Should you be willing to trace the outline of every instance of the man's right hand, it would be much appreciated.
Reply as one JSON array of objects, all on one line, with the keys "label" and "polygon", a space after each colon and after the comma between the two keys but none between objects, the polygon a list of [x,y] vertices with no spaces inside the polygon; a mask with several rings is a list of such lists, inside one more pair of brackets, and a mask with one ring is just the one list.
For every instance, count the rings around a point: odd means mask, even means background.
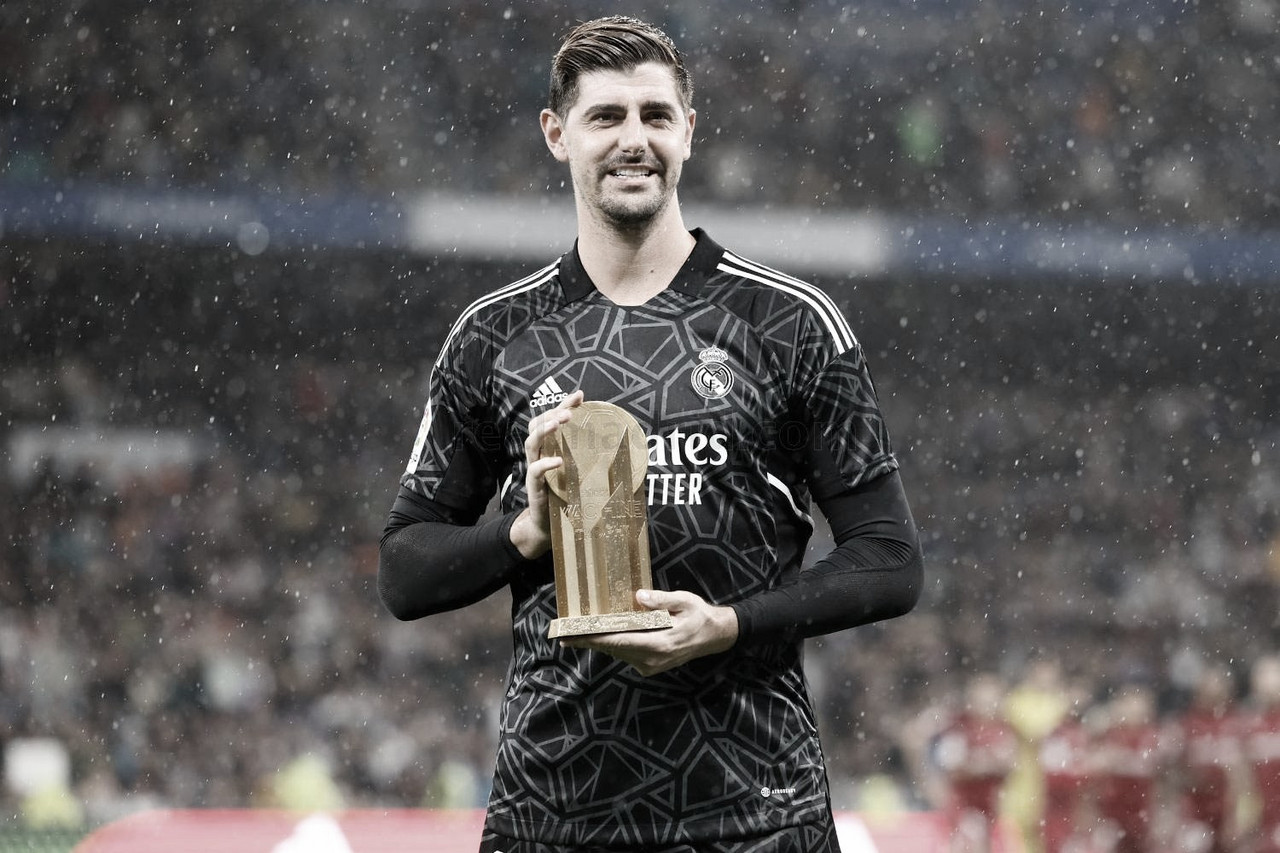
[{"label": "man's right hand", "polygon": [[584,401],[584,392],[577,390],[570,394],[558,406],[531,419],[525,444],[526,462],[526,490],[529,505],[519,515],[510,529],[511,541],[525,559],[534,559],[543,555],[551,548],[551,542],[546,479],[547,472],[561,466],[564,462],[560,456],[542,457],[541,450],[544,438],[570,419],[571,411]]}]

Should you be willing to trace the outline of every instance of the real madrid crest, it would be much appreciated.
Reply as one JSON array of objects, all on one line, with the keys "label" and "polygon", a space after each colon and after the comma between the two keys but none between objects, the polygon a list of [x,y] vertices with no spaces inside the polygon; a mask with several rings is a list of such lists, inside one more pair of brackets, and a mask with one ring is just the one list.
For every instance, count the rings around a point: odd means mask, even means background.
[{"label": "real madrid crest", "polygon": [[694,389],[699,395],[708,400],[723,398],[728,394],[733,385],[734,377],[727,364],[728,354],[720,348],[712,346],[699,352],[700,363],[694,367],[691,376],[691,382]]}]

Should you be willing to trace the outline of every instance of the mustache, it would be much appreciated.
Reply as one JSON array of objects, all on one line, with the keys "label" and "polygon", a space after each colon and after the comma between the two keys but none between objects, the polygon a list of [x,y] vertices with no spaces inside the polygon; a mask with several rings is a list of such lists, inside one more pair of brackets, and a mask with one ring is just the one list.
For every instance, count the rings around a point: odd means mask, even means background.
[{"label": "mustache", "polygon": [[602,171],[607,174],[618,169],[631,168],[644,168],[658,174],[663,174],[664,170],[658,162],[646,159],[622,158],[618,158],[608,163],[602,167]]}]

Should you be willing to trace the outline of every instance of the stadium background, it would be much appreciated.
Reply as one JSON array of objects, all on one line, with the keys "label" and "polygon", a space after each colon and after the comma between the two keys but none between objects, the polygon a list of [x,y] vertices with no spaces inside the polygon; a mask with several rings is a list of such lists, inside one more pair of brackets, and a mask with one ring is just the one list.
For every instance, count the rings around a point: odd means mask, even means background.
[{"label": "stadium background", "polygon": [[[402,626],[380,611],[375,591],[376,542],[416,427],[428,368],[450,320],[468,301],[558,254],[571,231],[569,191],[535,131],[550,50],[568,22],[610,10],[600,5],[310,1],[192,5],[127,2],[12,4],[0,11],[0,360],[0,745],[5,746],[4,843],[28,850],[37,828],[63,848],[87,829],[145,807],[478,805],[483,799],[510,636],[503,596],[460,613]],[[922,721],[938,717],[976,672],[996,671],[1014,685],[1046,658],[1095,696],[1131,678],[1155,684],[1165,713],[1177,713],[1200,666],[1221,660],[1241,675],[1254,656],[1275,650],[1280,496],[1280,240],[1277,6],[1266,1],[1021,4],[996,2],[739,3],[628,3],[627,10],[664,24],[689,52],[697,84],[698,138],[682,191],[690,220],[741,251],[822,283],[846,311],[869,354],[925,541],[929,584],[912,617],[811,642],[809,659],[839,808],[933,805],[916,760]],[[65,784],[32,788],[45,773]]]}]

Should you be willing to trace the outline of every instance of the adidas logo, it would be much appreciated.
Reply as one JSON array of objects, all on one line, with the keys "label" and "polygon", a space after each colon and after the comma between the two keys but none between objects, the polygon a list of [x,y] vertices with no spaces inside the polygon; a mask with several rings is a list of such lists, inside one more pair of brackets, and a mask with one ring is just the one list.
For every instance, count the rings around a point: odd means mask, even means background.
[{"label": "adidas logo", "polygon": [[536,388],[530,401],[530,405],[533,409],[557,405],[569,395],[563,391],[554,378],[548,378]]}]

